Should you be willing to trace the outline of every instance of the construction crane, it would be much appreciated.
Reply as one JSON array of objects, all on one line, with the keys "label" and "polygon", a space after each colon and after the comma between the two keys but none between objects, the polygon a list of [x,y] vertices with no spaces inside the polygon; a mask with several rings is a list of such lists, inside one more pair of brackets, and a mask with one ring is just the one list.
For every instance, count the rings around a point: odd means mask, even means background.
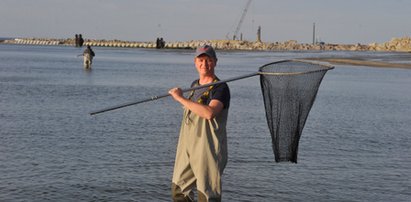
[{"label": "construction crane", "polygon": [[239,22],[236,28],[233,36],[233,40],[236,40],[237,38],[237,36],[242,24],[245,17],[248,9],[250,5],[252,0],[248,0],[246,4],[246,6],[245,6],[243,11]]}]

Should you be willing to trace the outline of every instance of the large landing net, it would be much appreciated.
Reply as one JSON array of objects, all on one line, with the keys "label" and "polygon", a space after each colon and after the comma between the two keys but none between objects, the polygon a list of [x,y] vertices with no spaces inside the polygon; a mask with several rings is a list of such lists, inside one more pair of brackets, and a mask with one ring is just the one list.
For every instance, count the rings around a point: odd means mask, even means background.
[{"label": "large landing net", "polygon": [[293,60],[289,61],[282,61],[268,64],[260,67],[260,81],[263,95],[268,126],[271,134],[273,150],[276,162],[284,162],[288,161],[297,163],[297,157],[299,141],[308,115],[316,97],[320,84],[326,72],[334,67],[301,61]]}]

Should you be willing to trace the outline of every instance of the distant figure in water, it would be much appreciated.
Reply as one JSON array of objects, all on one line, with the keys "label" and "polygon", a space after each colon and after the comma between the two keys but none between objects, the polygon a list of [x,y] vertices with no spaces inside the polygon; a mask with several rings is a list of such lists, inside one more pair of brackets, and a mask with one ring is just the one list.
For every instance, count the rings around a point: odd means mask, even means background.
[{"label": "distant figure in water", "polygon": [[84,40],[82,37],[82,34],[79,34],[78,37],[78,46],[81,47],[83,46]]},{"label": "distant figure in water", "polygon": [[79,38],[78,34],[75,34],[75,47],[79,47]]},{"label": "distant figure in water", "polygon": [[159,49],[166,47],[165,46],[165,42],[163,38],[157,38],[156,41],[156,48]]},{"label": "distant figure in water", "polygon": [[83,53],[84,64],[84,68],[87,69],[91,69],[92,62],[93,58],[95,55],[94,51],[91,49],[90,45],[87,45],[87,46]]}]

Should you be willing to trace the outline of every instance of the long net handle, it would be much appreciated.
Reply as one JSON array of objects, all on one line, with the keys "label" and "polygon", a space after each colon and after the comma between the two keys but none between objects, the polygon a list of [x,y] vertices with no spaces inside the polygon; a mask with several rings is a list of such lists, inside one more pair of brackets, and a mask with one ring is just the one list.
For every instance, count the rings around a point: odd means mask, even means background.
[{"label": "long net handle", "polygon": [[[263,67],[269,65],[280,63],[295,61],[300,62],[311,64],[320,65],[318,66],[326,67],[325,68],[317,70],[300,72],[289,72],[291,73],[283,72],[276,73],[274,72],[256,72],[244,75],[223,80],[216,82],[203,85],[190,88],[186,89],[182,89],[182,93],[186,92],[199,89],[208,87],[210,86],[242,79],[264,74],[265,75],[287,76],[297,75],[302,74],[311,73],[321,71],[326,71],[334,68],[334,67],[326,65],[316,64],[318,63],[309,62],[298,60],[282,60],[284,61],[279,61],[267,64],[261,67]],[[129,106],[143,103],[156,100],[162,98],[170,96],[171,95],[167,93],[167,94],[160,95],[145,99],[137,101],[130,102],[103,109],[96,111],[91,112],[88,114],[93,115],[109,111],[122,108]]]},{"label": "long net handle", "polygon": [[[143,103],[156,100],[161,98],[165,98],[171,95],[167,93],[167,94],[160,95],[137,101],[130,102],[110,107],[88,113],[91,115],[94,115],[122,108],[129,106]],[[256,72],[248,74],[241,76],[235,77],[220,81],[206,84],[204,85],[197,86],[190,88],[186,89],[182,89],[182,93],[186,92],[199,89],[208,87],[212,85],[215,85],[229,82],[246,78],[252,77],[260,74],[260,72]]]}]

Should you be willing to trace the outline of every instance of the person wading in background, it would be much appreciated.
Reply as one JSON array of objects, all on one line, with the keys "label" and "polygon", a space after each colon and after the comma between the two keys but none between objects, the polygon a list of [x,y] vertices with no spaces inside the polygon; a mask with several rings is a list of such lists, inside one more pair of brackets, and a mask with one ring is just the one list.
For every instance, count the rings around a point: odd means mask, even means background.
[{"label": "person wading in background", "polygon": [[79,38],[78,34],[75,34],[75,47],[79,47]]},{"label": "person wading in background", "polygon": [[81,33],[80,35],[79,33],[78,38],[78,46],[81,47],[83,46],[84,40]]},{"label": "person wading in background", "polygon": [[85,69],[91,69],[92,62],[93,58],[95,55],[94,51],[93,51],[89,45],[87,45],[87,46],[83,53],[83,60],[84,58],[83,64]]},{"label": "person wading in background", "polygon": [[[196,186],[198,193],[198,201],[221,201],[222,188],[221,181],[221,177],[227,162],[227,142],[226,127],[230,98],[230,92],[227,83],[223,83],[192,91],[188,98],[184,97],[180,88],[174,88],[169,90],[169,94],[184,107],[183,119],[181,125],[180,134],[176,154],[172,183],[172,196],[174,201],[194,201],[194,194],[193,190]],[[194,60],[195,66],[200,78],[193,82],[192,86],[197,86],[219,81],[214,72],[217,61],[216,53],[212,47],[208,45],[204,45],[197,48]]]}]

